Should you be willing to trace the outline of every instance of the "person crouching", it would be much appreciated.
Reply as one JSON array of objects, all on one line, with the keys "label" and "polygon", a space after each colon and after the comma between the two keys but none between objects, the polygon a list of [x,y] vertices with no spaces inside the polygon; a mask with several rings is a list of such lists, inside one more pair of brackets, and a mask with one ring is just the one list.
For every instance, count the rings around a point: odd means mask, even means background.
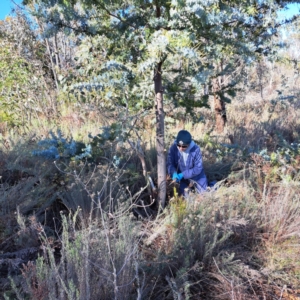
[{"label": "person crouching", "polygon": [[178,131],[177,138],[171,146],[168,152],[167,163],[167,169],[168,173],[172,178],[172,180],[177,182],[180,184],[179,191],[179,195],[185,196],[185,191],[194,185],[196,191],[200,193],[204,192],[207,188],[207,179],[204,171],[201,151],[199,146],[192,140],[192,136],[189,132],[185,130]]}]

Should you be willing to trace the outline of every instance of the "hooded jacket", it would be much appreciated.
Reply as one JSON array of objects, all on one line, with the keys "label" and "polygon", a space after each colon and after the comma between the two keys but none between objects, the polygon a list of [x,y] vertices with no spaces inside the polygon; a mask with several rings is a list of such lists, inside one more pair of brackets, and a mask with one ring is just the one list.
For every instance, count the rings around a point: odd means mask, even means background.
[{"label": "hooded jacket", "polygon": [[167,162],[167,170],[169,175],[172,176],[174,172],[183,174],[183,180],[180,181],[180,194],[184,194],[184,189],[188,186],[190,182],[194,183],[196,188],[197,188],[198,192],[202,192],[206,190],[207,186],[207,179],[204,171],[201,151],[199,146],[192,141],[188,148],[184,151],[180,152],[177,146],[177,142],[175,141],[170,148],[168,153]]}]

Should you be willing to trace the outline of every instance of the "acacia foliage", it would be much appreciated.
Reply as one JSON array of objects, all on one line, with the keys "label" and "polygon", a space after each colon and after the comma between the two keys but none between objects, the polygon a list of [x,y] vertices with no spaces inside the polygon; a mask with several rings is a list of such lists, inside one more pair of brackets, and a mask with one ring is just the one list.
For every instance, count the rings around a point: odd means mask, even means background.
[{"label": "acacia foliage", "polygon": [[[164,102],[185,107],[191,113],[193,108],[207,105],[208,95],[218,93],[225,102],[235,95],[234,89],[239,80],[239,67],[255,60],[261,55],[274,55],[269,43],[272,36],[277,33],[279,23],[276,18],[278,10],[285,5],[288,1],[220,1],[216,0],[196,1],[110,1],[76,0],[68,1],[59,0],[51,2],[40,0],[25,0],[24,4],[39,3],[39,9],[35,12],[47,25],[45,32],[50,35],[62,30],[71,30],[81,36],[84,44],[90,36],[94,45],[79,55],[89,56],[89,63],[84,66],[80,65],[80,72],[86,75],[83,82],[77,78],[75,88],[102,91],[102,98],[137,109],[153,106],[153,73],[159,63],[163,62]],[[213,79],[218,79],[217,86],[213,86]]]}]

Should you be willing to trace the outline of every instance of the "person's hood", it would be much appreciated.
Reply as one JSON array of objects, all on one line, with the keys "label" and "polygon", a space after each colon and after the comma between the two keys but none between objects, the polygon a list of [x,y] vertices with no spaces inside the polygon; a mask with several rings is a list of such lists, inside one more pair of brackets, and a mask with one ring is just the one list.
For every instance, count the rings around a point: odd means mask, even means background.
[{"label": "person's hood", "polygon": [[[195,143],[192,139],[192,141],[187,149],[181,153],[189,153],[191,149],[192,149],[195,144]],[[175,138],[174,143],[177,147],[177,142]]]}]

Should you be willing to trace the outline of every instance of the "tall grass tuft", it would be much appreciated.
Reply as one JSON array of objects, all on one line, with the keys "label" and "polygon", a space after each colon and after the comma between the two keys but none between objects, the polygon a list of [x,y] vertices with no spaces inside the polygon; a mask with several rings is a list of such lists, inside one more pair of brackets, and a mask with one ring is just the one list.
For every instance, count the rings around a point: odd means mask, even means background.
[{"label": "tall grass tuft", "polygon": [[[23,270],[24,279],[23,296],[28,295],[37,299],[129,299],[137,293],[133,283],[139,278],[139,262],[137,232],[141,229],[128,218],[128,213],[124,213],[119,207],[114,214],[102,209],[100,202],[93,208],[100,211],[98,218],[90,218],[89,222],[79,229],[77,217],[80,212],[80,208],[72,215],[62,215],[62,232],[59,239],[55,241],[42,230],[40,236],[42,253],[37,260],[35,265],[28,263]],[[44,292],[39,297],[41,288]]]}]

